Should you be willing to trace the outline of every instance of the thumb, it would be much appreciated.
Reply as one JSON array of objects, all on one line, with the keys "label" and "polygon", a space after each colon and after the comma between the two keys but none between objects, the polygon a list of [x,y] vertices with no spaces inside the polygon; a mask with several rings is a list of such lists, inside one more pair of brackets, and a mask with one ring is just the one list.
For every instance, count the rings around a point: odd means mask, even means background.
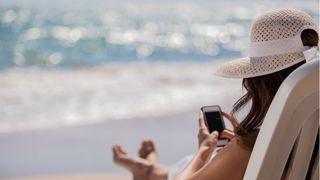
[{"label": "thumb", "polygon": [[209,135],[213,138],[216,139],[218,139],[219,135],[219,132],[218,131],[214,131]]},{"label": "thumb", "polygon": [[218,131],[214,131],[210,134],[213,136],[218,136],[219,134],[219,132]]},{"label": "thumb", "polygon": [[211,137],[211,141],[210,139],[209,144],[210,148],[215,148],[217,143],[219,134],[218,131],[213,131],[210,135]]}]

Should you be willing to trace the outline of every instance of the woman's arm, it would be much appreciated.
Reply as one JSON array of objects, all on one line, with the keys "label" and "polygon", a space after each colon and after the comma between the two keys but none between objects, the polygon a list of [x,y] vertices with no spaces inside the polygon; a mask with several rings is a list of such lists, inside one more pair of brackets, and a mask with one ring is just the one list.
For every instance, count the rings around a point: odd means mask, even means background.
[{"label": "woman's arm", "polygon": [[245,149],[238,144],[238,138],[236,137],[231,140],[216,156],[214,159],[210,160],[211,155],[216,145],[218,135],[217,132],[210,134],[204,124],[203,116],[201,112],[199,119],[199,132],[198,136],[199,142],[199,150],[195,155],[193,159],[184,170],[179,173],[175,178],[175,180],[183,180],[187,179],[194,180],[192,179],[199,180],[226,179],[242,179],[249,159],[250,157],[251,151]]},{"label": "woman's arm", "polygon": [[242,179],[250,157],[251,151],[245,149],[239,146],[237,141],[237,137],[231,140],[229,144],[224,147],[215,157],[206,164],[202,163],[203,151],[198,151],[194,158],[190,163],[179,175],[175,177],[175,180],[207,180],[217,179],[240,180]]},{"label": "woman's arm", "polygon": [[198,151],[193,157],[193,158],[190,163],[186,166],[186,168],[177,175],[174,179],[175,180],[183,180],[185,179],[196,172],[204,166],[210,159],[212,152],[215,147],[216,143],[211,147],[209,146],[200,146],[199,150]]},{"label": "woman's arm", "polygon": [[181,172],[174,178],[175,180],[180,179],[184,180],[185,179],[196,172],[200,169],[209,161],[213,151],[215,149],[217,142],[218,132],[215,131],[210,134],[206,126],[204,120],[203,113],[204,112],[200,111],[199,118],[199,127],[198,136],[199,148],[197,153],[196,153],[191,161],[182,172]]}]

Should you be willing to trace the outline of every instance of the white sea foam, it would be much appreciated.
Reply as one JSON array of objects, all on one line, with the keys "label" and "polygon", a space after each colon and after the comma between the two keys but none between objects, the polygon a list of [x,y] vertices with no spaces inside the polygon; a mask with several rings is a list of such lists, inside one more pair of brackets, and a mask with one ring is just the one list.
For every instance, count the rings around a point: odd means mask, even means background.
[{"label": "white sea foam", "polygon": [[241,80],[231,80],[214,76],[213,70],[217,62],[208,62],[198,63],[194,62],[174,63],[148,63],[109,64],[90,68],[73,70],[49,70],[34,68],[14,68],[0,73],[0,132],[8,132],[21,130],[58,127],[109,121],[165,115],[199,109],[202,105],[219,104],[226,110],[230,110],[231,105],[242,94],[241,85]]}]

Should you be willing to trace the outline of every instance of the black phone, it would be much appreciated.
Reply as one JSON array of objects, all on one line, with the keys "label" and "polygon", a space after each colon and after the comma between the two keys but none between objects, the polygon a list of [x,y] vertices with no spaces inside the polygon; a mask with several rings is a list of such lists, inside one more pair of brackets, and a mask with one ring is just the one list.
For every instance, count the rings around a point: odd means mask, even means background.
[{"label": "black phone", "polygon": [[201,109],[204,114],[204,119],[207,127],[210,133],[211,133],[214,131],[218,131],[220,134],[225,128],[225,124],[221,113],[221,109],[220,106],[216,105],[212,105],[214,106],[205,106],[201,108]]},{"label": "black phone", "polygon": [[[211,133],[214,131],[218,131],[220,135],[220,133],[225,129],[225,125],[224,120],[222,115],[220,106],[216,105],[211,105],[213,106],[203,106],[200,110],[204,113],[204,117],[205,123],[210,133]],[[226,145],[229,141],[230,140],[218,137],[218,142],[217,146],[220,147]]]}]

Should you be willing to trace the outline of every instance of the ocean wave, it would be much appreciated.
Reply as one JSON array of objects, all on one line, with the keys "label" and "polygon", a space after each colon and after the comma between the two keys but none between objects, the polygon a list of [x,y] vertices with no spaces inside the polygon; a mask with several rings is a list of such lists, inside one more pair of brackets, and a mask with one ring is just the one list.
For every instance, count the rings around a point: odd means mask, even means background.
[{"label": "ocean wave", "polygon": [[214,76],[212,72],[217,62],[187,63],[161,63],[131,63],[123,64],[117,63],[94,67],[74,70],[45,70],[38,68],[14,68],[0,73],[0,132],[8,132],[21,130],[50,128],[119,120],[157,116],[199,109],[202,105],[219,104],[225,109],[229,110],[232,104],[242,93],[240,80],[228,80]]}]

